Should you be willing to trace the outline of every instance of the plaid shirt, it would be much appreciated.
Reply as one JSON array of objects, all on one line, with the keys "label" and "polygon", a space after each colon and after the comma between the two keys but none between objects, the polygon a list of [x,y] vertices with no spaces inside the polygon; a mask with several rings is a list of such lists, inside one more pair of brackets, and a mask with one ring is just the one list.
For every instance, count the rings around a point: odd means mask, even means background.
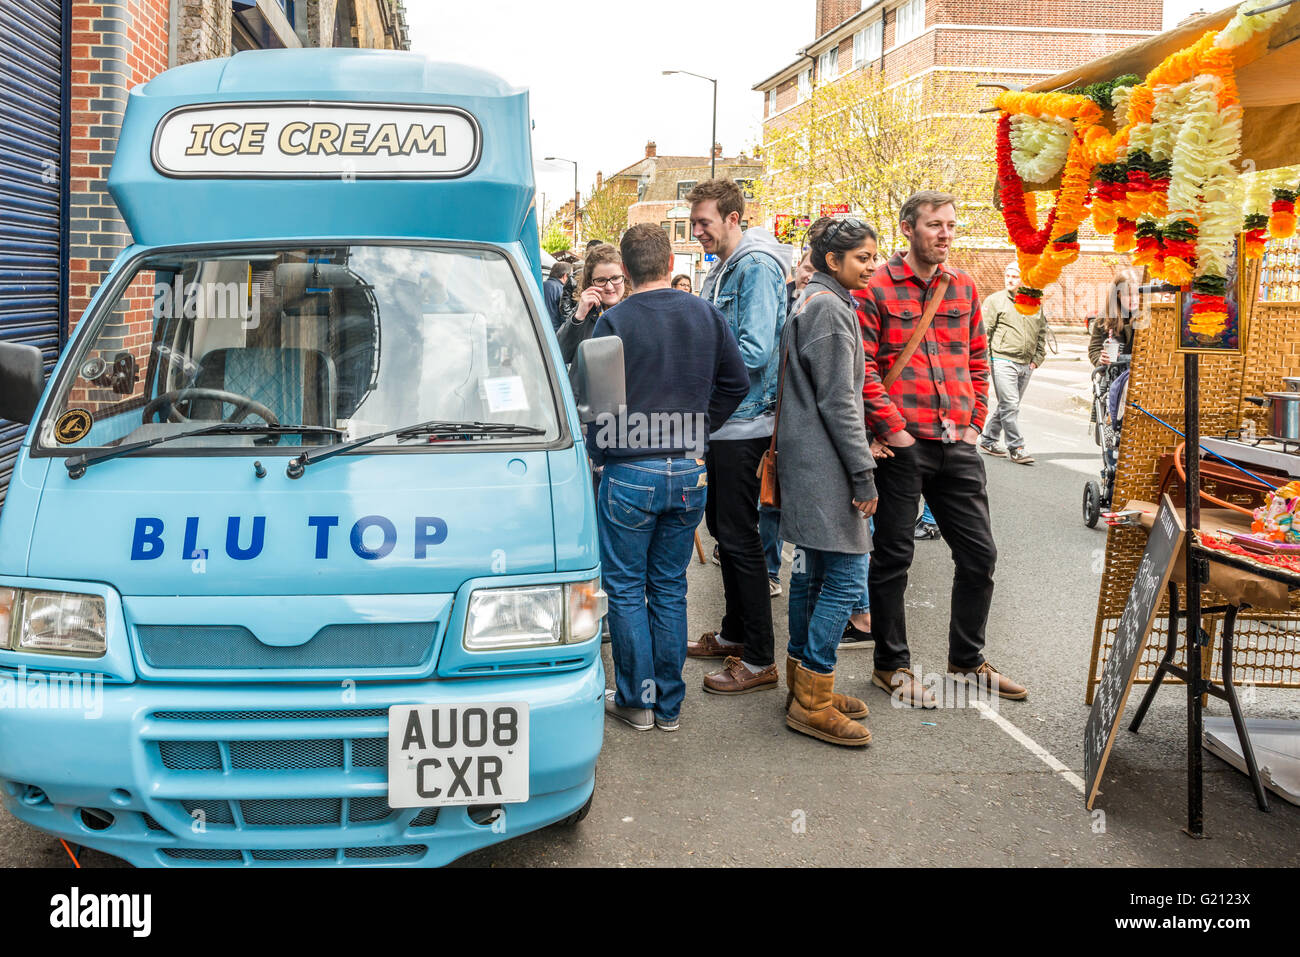
[{"label": "plaid shirt", "polygon": [[855,291],[865,354],[864,406],[868,428],[881,440],[891,433],[904,430],[921,439],[944,439],[946,418],[953,426],[951,440],[958,440],[969,425],[981,431],[987,415],[990,368],[978,294],[970,275],[943,264],[937,268],[951,277],[943,302],[908,364],[886,394],[882,380],[907,343],[921,316],[925,296],[938,279],[938,270],[929,284],[918,278],[898,252],[873,277],[865,290]]}]

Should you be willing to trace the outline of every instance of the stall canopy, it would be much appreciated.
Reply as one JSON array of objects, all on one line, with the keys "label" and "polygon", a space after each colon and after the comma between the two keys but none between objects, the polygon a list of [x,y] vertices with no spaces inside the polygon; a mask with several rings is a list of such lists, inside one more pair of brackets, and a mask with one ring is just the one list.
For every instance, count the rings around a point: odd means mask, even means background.
[{"label": "stall canopy", "polygon": [[[1295,165],[1300,159],[1300,2],[1293,2],[1289,11],[1268,33],[1256,37],[1237,50],[1236,77],[1243,109],[1242,166],[1252,161],[1256,170]],[[1150,39],[1027,87],[1028,92],[1042,92],[1072,89],[1131,73],[1143,77],[1170,55],[1189,46],[1207,30],[1221,30],[1236,12],[1237,4],[1215,13],[1204,15]],[[1259,9],[1275,5],[1275,0],[1259,0]]]}]

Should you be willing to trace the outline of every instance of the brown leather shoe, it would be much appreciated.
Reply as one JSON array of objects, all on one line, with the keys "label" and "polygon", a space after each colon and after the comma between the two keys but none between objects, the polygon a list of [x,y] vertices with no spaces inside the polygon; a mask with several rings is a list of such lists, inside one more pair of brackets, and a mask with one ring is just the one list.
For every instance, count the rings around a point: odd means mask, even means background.
[{"label": "brown leather shoe", "polygon": [[949,673],[977,688],[988,688],[1003,698],[1010,700],[1024,700],[1027,696],[1027,689],[1023,686],[997,671],[989,662],[985,661],[977,669],[959,668],[949,662],[947,668]]},{"label": "brown leather shoe", "polygon": [[[836,692],[832,696],[832,703],[835,708],[849,718],[856,719],[868,716],[869,712],[867,704],[858,698]],[[786,674],[788,691],[785,706],[788,711],[793,701],[796,669],[800,664],[799,660],[788,655],[786,662]]]},{"label": "brown leather shoe", "polygon": [[872,683],[890,694],[892,698],[907,706],[928,709],[937,708],[937,703],[932,693],[923,687],[910,669],[903,668],[887,671],[874,670],[872,676]]},{"label": "brown leather shoe", "polygon": [[863,746],[871,743],[871,733],[866,727],[848,718],[832,705],[834,673],[823,675],[810,671],[799,664],[795,670],[794,699],[787,712],[787,725],[797,731],[830,743],[847,746]]},{"label": "brown leather shoe", "polygon": [[687,641],[687,656],[694,658],[725,658],[735,654],[743,647],[742,645],[724,644],[719,641],[719,631],[708,631],[703,633],[698,641]]},{"label": "brown leather shoe", "polygon": [[738,695],[776,687],[780,684],[776,664],[769,665],[756,673],[750,671],[743,663],[739,657],[729,656],[725,659],[723,670],[705,676],[703,683],[705,692],[723,695]]}]

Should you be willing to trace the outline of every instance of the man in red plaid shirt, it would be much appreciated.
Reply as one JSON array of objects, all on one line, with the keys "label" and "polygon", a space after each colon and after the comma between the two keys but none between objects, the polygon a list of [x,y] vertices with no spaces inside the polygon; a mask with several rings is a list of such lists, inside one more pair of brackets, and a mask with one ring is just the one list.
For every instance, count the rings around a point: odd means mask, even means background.
[{"label": "man in red plaid shirt", "polygon": [[[869,593],[875,651],[873,682],[905,705],[935,708],[935,698],[912,673],[905,623],[904,597],[914,548],[913,530],[922,494],[928,503],[955,561],[947,672],[1008,699],[1024,699],[1028,691],[984,661],[985,630],[993,593],[996,550],[992,535],[984,467],[975,446],[987,415],[990,368],[977,291],[969,274],[944,264],[956,229],[956,199],[948,193],[921,191],[908,198],[900,212],[901,229],[910,242],[907,254],[896,253],[857,295],[866,362],[864,401],[867,426],[880,447],[875,479],[879,494],[869,578]],[[886,392],[883,380],[911,338],[930,295],[941,289],[941,275],[948,280],[932,322],[902,372]]]}]

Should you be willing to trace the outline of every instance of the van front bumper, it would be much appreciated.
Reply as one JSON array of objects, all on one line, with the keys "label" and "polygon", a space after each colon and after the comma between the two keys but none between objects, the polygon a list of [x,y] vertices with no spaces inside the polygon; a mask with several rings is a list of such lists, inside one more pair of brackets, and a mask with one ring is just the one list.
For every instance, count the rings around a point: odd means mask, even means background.
[{"label": "van front bumper", "polygon": [[[137,866],[199,866],[442,865],[476,849],[558,822],[581,808],[591,796],[603,731],[603,669],[599,657],[585,668],[542,675],[403,682],[281,686],[235,685],[103,684],[97,697],[88,693],[75,707],[13,707],[0,710],[0,800],[14,817],[49,834],[120,857]],[[530,800],[496,810],[455,807],[392,810],[387,803],[387,709],[394,704],[482,703],[527,701],[530,727]]]}]

